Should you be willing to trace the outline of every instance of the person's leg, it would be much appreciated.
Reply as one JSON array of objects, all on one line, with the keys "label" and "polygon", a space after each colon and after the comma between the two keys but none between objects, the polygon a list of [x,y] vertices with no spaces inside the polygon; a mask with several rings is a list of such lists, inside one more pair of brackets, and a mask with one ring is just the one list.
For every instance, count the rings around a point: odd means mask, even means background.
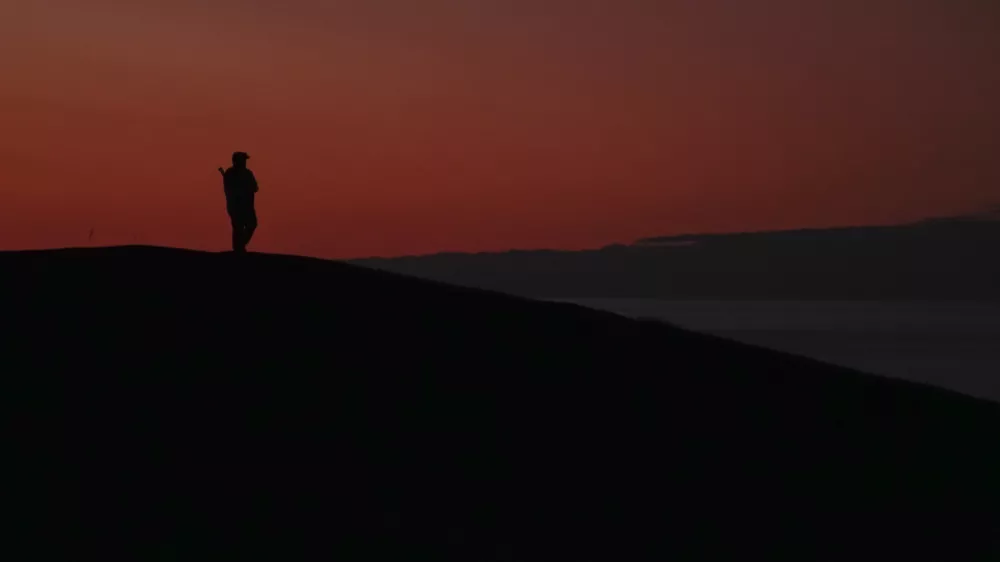
[{"label": "person's leg", "polygon": [[239,252],[245,250],[245,245],[243,242],[244,237],[242,217],[239,216],[239,213],[235,212],[235,209],[231,209],[229,214],[230,214],[232,233],[232,246],[233,252]]},{"label": "person's leg", "polygon": [[244,246],[248,245],[254,233],[257,226],[257,217],[254,209],[251,205],[246,211],[246,215],[244,218]]}]

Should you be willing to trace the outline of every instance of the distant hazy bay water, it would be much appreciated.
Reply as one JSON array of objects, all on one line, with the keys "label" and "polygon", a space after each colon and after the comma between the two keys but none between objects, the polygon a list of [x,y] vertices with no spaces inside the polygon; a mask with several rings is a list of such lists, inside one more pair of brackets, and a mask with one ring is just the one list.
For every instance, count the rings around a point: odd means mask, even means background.
[{"label": "distant hazy bay water", "polygon": [[679,326],[802,355],[879,374],[936,385],[968,394],[1000,401],[1000,302],[928,301],[889,302],[877,301],[681,301],[646,299],[557,299],[632,317],[656,318]]}]

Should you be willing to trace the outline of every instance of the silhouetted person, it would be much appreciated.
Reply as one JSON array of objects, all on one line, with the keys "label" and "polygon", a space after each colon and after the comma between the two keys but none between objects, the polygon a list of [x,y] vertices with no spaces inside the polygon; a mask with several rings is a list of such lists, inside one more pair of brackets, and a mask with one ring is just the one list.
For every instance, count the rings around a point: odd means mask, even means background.
[{"label": "silhouetted person", "polygon": [[232,167],[226,170],[219,169],[223,176],[225,193],[227,202],[227,211],[230,217],[232,226],[232,246],[234,252],[245,252],[247,245],[250,241],[257,226],[257,219],[254,206],[255,194],[258,190],[257,182],[251,170],[247,169],[247,161],[250,157],[244,152],[235,152],[232,156]]}]

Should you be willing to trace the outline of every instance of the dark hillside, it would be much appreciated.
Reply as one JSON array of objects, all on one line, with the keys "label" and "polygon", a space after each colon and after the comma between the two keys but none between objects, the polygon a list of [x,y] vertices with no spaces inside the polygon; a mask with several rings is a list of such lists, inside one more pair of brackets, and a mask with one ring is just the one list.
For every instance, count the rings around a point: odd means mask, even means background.
[{"label": "dark hillside", "polygon": [[1,503],[13,538],[2,547],[31,546],[2,556],[6,560],[491,560],[825,560],[976,561],[1000,557],[1000,406],[942,390],[884,379],[653,323],[639,322],[583,308],[449,286],[334,262],[286,256],[215,254],[143,247],[0,253],[0,305],[7,430],[8,497]]}]

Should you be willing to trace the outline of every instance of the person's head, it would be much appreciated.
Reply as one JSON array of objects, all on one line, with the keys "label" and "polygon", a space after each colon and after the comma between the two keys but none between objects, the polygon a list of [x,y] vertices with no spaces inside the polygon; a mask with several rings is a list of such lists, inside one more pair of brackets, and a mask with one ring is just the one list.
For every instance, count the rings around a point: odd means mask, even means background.
[{"label": "person's head", "polygon": [[232,160],[234,167],[241,168],[245,168],[249,157],[248,153],[242,152],[234,152],[232,156]]}]

